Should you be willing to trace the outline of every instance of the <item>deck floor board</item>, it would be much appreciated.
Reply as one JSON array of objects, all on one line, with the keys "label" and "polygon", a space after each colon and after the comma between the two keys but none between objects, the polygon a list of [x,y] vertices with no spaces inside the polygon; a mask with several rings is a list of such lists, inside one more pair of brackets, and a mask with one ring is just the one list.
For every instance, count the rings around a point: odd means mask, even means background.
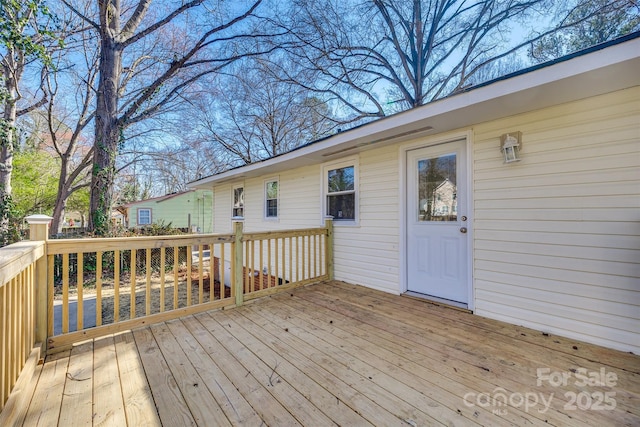
[{"label": "deck floor board", "polygon": [[92,393],[94,349],[93,342],[91,341],[76,346],[71,350],[63,394],[59,424],[67,426],[82,426],[91,425],[92,421],[93,411]]},{"label": "deck floor board", "polygon": [[[158,426],[232,426],[427,425],[488,425],[629,426],[640,425],[640,357],[484,318],[412,298],[396,296],[338,281],[308,286],[257,300],[237,309],[201,313],[78,344],[69,351],[51,355],[37,371],[37,383],[24,419],[14,425],[37,426],[77,425]],[[579,386],[578,372],[594,375],[603,372],[617,375],[614,385],[594,384]],[[538,369],[568,376],[566,384],[554,384],[547,380],[538,384]],[[609,400],[597,402],[605,394]]]}]

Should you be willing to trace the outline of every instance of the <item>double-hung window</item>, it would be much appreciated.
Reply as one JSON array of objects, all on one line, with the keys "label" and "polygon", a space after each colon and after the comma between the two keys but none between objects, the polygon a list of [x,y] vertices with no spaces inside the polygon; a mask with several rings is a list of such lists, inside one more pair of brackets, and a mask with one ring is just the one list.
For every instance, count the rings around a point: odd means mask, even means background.
[{"label": "double-hung window", "polygon": [[265,182],[265,219],[278,219],[278,204],[279,188],[279,184],[278,180],[269,180]]},{"label": "double-hung window", "polygon": [[232,217],[244,217],[244,186],[234,186],[233,189],[233,198]]},{"label": "double-hung window", "polygon": [[357,174],[355,162],[352,161],[339,164],[326,166],[324,169],[325,203],[325,214],[333,217],[335,221],[357,221]]},{"label": "double-hung window", "polygon": [[151,209],[147,208],[138,208],[137,211],[137,225],[150,225],[151,223]]}]

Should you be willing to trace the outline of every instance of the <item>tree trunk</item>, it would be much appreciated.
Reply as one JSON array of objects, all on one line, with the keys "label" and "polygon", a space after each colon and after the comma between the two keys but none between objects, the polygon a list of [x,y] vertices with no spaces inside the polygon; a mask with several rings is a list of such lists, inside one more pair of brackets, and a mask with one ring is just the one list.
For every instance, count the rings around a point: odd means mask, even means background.
[{"label": "tree trunk", "polygon": [[64,217],[66,210],[66,198],[62,198],[58,195],[54,208],[53,214],[53,218],[50,225],[49,234],[51,238],[57,234],[62,233],[63,229]]},{"label": "tree trunk", "polygon": [[62,232],[64,217],[66,209],[66,205],[69,195],[69,187],[67,183],[68,179],[68,156],[61,156],[61,162],[60,175],[58,181],[58,189],[54,206],[53,215],[49,231],[50,237]]},{"label": "tree trunk", "polygon": [[0,203],[3,203],[0,207],[0,247],[9,243],[10,214],[8,203],[11,199],[12,190],[11,181],[13,166],[13,159],[15,127],[17,112],[16,104],[18,79],[21,75],[22,71],[22,64],[17,64],[13,59],[13,55],[9,54],[6,59],[9,63],[2,67],[2,71],[4,75],[5,95],[3,116],[0,125]]},{"label": "tree trunk", "polygon": [[110,229],[110,216],[113,194],[113,184],[115,176],[115,165],[120,139],[120,125],[118,119],[118,85],[121,67],[122,47],[107,34],[103,34],[101,42],[100,72],[95,121],[95,145],[90,193],[90,212],[88,228],[98,235],[106,235]]}]

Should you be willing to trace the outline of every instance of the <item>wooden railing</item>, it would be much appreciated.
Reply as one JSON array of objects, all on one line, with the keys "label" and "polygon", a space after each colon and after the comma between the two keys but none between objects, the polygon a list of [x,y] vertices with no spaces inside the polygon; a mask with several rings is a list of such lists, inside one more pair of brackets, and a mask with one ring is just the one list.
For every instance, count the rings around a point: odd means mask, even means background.
[{"label": "wooden railing", "polygon": [[51,351],[66,348],[74,342],[206,310],[242,304],[248,300],[304,284],[329,278],[331,274],[331,221],[323,228],[255,233],[243,233],[242,222],[236,222],[233,234],[158,236],[124,238],[51,240],[47,242],[47,331],[46,350]]},{"label": "wooden railing", "polygon": [[48,329],[47,349],[51,350],[65,347],[77,341],[123,330],[179,316],[233,304],[231,289],[215,278],[218,273],[210,253],[221,248],[225,252],[234,243],[232,235],[182,235],[178,236],[156,236],[125,238],[79,239],[52,240],[47,243],[47,285],[49,298],[47,303]]},{"label": "wooden railing", "polygon": [[329,237],[331,232],[331,225],[323,228],[245,234],[243,238],[244,246],[242,256],[244,267],[242,280],[244,301],[276,292],[282,289],[330,278],[331,264],[327,262],[331,257]]},{"label": "wooden railing", "polygon": [[12,390],[16,387],[20,375],[28,361],[35,366],[39,356],[39,348],[36,344],[36,292],[35,267],[38,260],[44,256],[45,242],[22,242],[5,248],[0,248],[0,410],[2,410]]},{"label": "wooden railing", "polygon": [[[16,386],[36,343],[41,341],[43,350],[50,352],[62,350],[79,341],[207,310],[242,305],[245,301],[313,282],[332,278],[332,225],[330,220],[321,228],[254,233],[243,233],[243,223],[237,221],[232,234],[220,234],[87,239],[47,240],[47,222],[46,217],[30,229],[33,241],[20,243],[0,249],[0,409]],[[34,369],[40,354],[35,355]]]}]

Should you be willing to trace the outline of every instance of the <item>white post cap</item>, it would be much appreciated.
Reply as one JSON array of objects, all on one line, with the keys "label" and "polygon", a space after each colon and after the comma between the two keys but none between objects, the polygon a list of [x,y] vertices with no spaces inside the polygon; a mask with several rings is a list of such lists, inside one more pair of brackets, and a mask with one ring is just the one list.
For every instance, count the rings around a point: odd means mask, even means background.
[{"label": "white post cap", "polygon": [[53,218],[47,215],[41,214],[35,214],[29,216],[25,218],[28,223],[31,224],[48,224]]}]

